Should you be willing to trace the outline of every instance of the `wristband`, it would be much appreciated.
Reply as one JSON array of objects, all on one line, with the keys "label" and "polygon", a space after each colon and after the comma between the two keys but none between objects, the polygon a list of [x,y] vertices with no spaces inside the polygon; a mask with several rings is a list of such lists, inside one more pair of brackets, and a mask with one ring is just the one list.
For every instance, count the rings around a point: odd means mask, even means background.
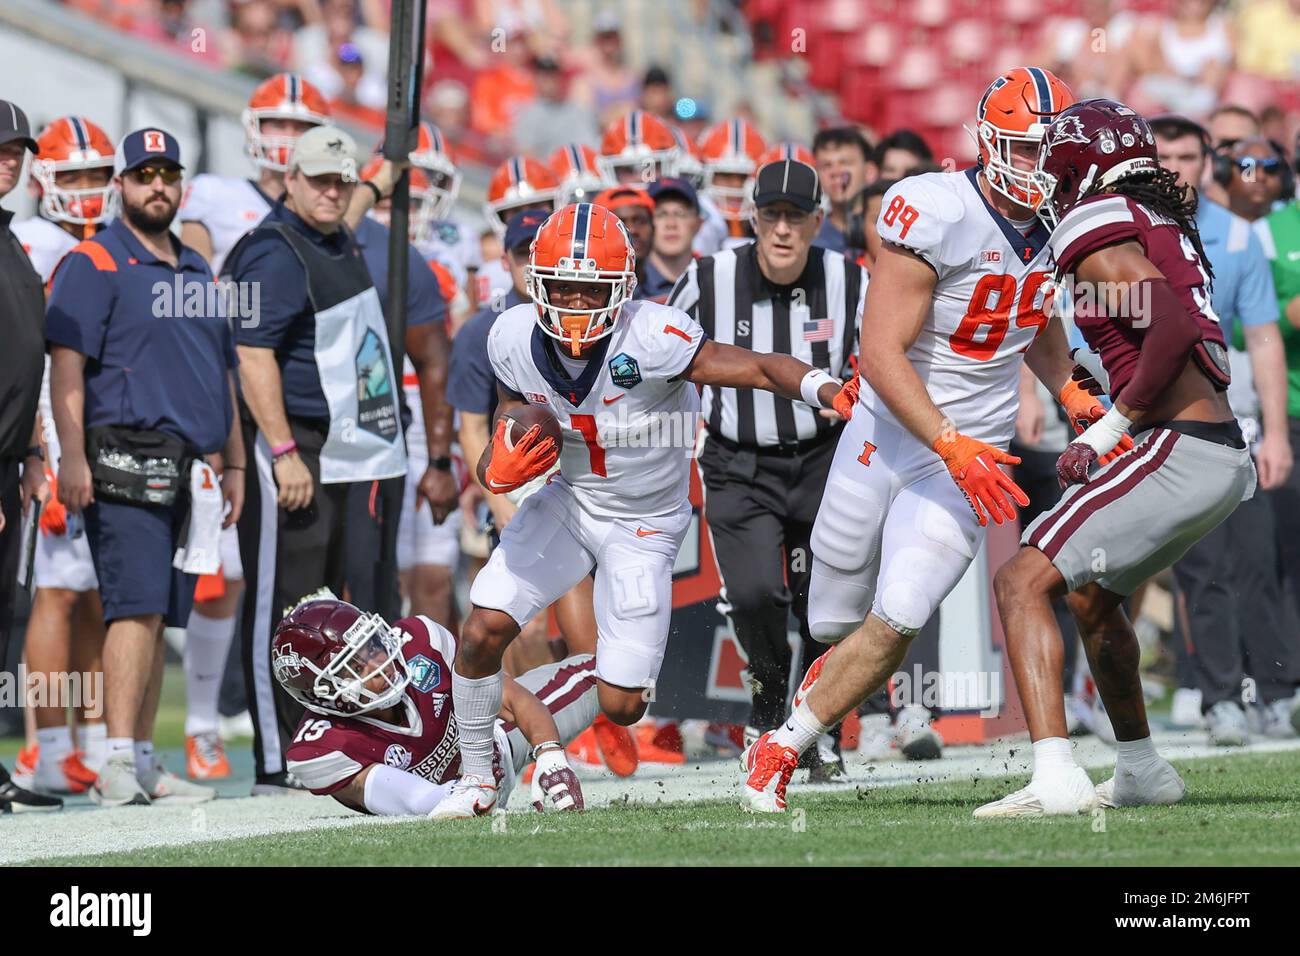
[{"label": "wristband", "polygon": [[374,204],[378,204],[384,197],[380,189],[371,180],[363,180],[361,185],[367,187],[371,190],[374,197]]},{"label": "wristband", "polygon": [[245,471],[247,467],[243,466],[229,465],[223,465],[223,471],[236,470]]},{"label": "wristband", "polygon": [[36,458],[44,462],[45,460],[45,456],[43,451],[39,445],[35,445],[26,449],[24,455],[24,459],[29,458]]},{"label": "wristband", "polygon": [[296,441],[292,440],[280,445],[272,446],[271,450],[273,461],[277,461],[281,458],[297,450]]},{"label": "wristband", "polygon": [[445,456],[430,459],[429,466],[439,471],[448,472],[452,470],[453,461],[451,457]]},{"label": "wristband", "polygon": [[1095,422],[1073,441],[1084,444],[1096,451],[1099,457],[1109,453],[1127,433],[1132,421],[1121,413],[1113,406],[1104,416]]},{"label": "wristband", "polygon": [[841,384],[825,370],[813,368],[802,378],[800,385],[800,394],[803,401],[814,408],[825,408],[830,406],[823,404],[818,394],[821,387],[826,384],[830,384],[838,386]]},{"label": "wristband", "polygon": [[558,740],[551,740],[540,743],[533,748],[532,755],[535,762],[541,754],[553,750],[563,751],[563,747]]}]

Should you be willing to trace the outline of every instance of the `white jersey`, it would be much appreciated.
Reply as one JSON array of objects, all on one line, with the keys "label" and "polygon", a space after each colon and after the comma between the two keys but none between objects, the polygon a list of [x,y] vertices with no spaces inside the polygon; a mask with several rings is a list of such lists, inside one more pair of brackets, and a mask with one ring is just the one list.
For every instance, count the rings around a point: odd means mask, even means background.
[{"label": "white jersey", "polygon": [[695,441],[700,403],[696,386],[678,377],[692,361],[705,339],[701,327],[683,311],[643,299],[624,304],[616,326],[605,345],[573,380],[560,372],[548,338],[537,323],[536,307],[530,302],[510,308],[495,321],[488,338],[488,351],[497,379],[506,388],[553,412],[564,432],[560,469],[581,508],[591,514],[604,517],[643,519],[675,512],[688,500],[690,456]]},{"label": "white jersey", "polygon": [[[958,172],[930,173],[904,178],[884,196],[877,228],[882,239],[913,251],[935,269],[938,277],[931,306],[917,339],[907,353],[933,401],[962,433],[1004,449],[1012,437],[1018,406],[1019,373],[1023,354],[1048,322],[1053,261],[1047,243],[1049,231],[1040,223],[1026,236],[993,209],[978,188],[975,169]],[[859,401],[878,415],[894,419],[883,402],[864,384]],[[870,339],[869,330],[863,329],[864,349]]]},{"label": "white jersey", "polygon": [[205,226],[210,236],[213,250],[211,264],[214,275],[219,275],[226,256],[242,236],[260,223],[274,204],[257,185],[248,179],[201,174],[193,179],[186,189],[179,210],[180,222],[195,222]]},{"label": "white jersey", "polygon": [[498,258],[481,262],[476,279],[476,299],[479,308],[504,299],[513,287],[513,280],[508,270]]},{"label": "white jersey", "polygon": [[[12,224],[11,230],[22,245],[40,276],[43,284],[48,284],[56,267],[66,254],[79,243],[79,239],[70,234],[55,222],[37,216]],[[60,449],[52,411],[49,380],[50,364],[48,354],[43,361],[45,365],[39,402],[43,438],[46,444],[51,468],[55,469],[60,458]]]},{"label": "white jersey", "polygon": [[38,217],[12,223],[11,230],[24,248],[41,278],[43,285],[48,283],[56,266],[62,259],[80,240],[69,233],[58,224],[50,220]]},{"label": "white jersey", "polygon": [[454,278],[459,289],[467,289],[467,281],[469,272],[480,268],[481,251],[478,237],[466,226],[453,220],[443,220],[432,224],[429,240],[415,244],[417,249],[426,261],[435,262],[449,271]]},{"label": "white jersey", "polygon": [[710,256],[727,247],[726,242],[730,237],[728,225],[714,201],[702,189],[697,191],[697,195],[701,220],[701,226],[692,242],[692,250],[699,256]]}]

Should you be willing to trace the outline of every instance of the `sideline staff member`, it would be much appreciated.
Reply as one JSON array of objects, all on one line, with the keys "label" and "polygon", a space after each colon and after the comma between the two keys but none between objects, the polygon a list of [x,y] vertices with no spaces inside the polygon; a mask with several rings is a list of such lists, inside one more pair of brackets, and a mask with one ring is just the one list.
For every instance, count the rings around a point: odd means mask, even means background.
[{"label": "sideline staff member", "polygon": [[[196,542],[184,532],[206,532],[204,548],[215,555],[223,496],[231,509],[226,525],[238,519],[243,497],[244,449],[234,412],[233,370],[237,364],[232,336],[206,261],[169,232],[182,194],[179,144],[169,133],[148,127],[126,135],[116,150],[114,183],[121,197],[121,218],[72,249],[54,273],[47,312],[52,407],[62,452],[58,477],[58,497],[71,512],[83,511],[107,626],[103,657],[108,741],[106,760],[90,795],[102,805],[212,799],[216,792],[166,773],[152,760],[152,735],[162,681],[161,625],[184,626],[190,613],[196,578],[172,567],[177,548]],[[223,451],[222,496],[202,492],[213,487],[211,471],[195,459]]]},{"label": "sideline staff member", "polygon": [[[785,717],[791,662],[787,623],[791,606],[798,617],[806,667],[825,649],[812,641],[807,624],[807,598],[811,564],[810,537],[841,427],[809,408],[772,394],[743,389],[705,387],[701,406],[708,434],[699,461],[706,493],[705,510],[723,583],[722,598],[747,657],[754,693],[747,738],[778,726]],[[851,375],[866,287],[864,270],[841,254],[812,245],[823,220],[818,172],[805,163],[787,159],[762,166],[754,183],[756,241],[693,262],[667,301],[697,318],[709,339],[758,351],[789,354],[840,379]]]},{"label": "sideline staff member", "polygon": [[271,637],[282,615],[305,595],[324,586],[342,595],[345,579],[347,504],[352,485],[406,475],[407,461],[398,405],[400,379],[394,373],[386,323],[361,250],[343,218],[358,182],[359,154],[353,138],[336,127],[318,126],[299,137],[286,178],[286,192],[257,227],[243,237],[228,256],[223,272],[238,283],[258,283],[261,314],[236,328],[246,441],[254,471],[249,477],[248,503],[238,530],[247,586],[241,628],[247,691],[254,723],[255,795],[275,795],[303,789],[287,772],[283,755],[302,711],[273,678]]}]

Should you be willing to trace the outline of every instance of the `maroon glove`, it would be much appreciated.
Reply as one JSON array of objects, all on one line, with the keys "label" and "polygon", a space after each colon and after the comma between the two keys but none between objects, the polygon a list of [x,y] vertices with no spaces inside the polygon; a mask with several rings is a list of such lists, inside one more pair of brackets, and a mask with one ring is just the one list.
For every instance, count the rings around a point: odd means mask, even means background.
[{"label": "maroon glove", "polygon": [[538,812],[565,811],[579,811],[584,809],[584,799],[578,778],[565,759],[564,750],[557,745],[553,748],[536,755],[536,765],[530,791],[533,808]]},{"label": "maroon glove", "polygon": [[1071,484],[1084,484],[1088,482],[1090,466],[1098,460],[1097,451],[1085,443],[1075,442],[1068,445],[1066,450],[1059,456],[1057,463],[1058,480],[1062,489],[1066,488]]}]

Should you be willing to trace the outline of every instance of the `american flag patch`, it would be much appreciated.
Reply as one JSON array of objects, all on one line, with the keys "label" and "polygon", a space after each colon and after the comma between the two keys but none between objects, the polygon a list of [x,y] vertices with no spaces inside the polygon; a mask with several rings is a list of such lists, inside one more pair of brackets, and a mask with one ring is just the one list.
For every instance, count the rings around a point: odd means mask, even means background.
[{"label": "american flag patch", "polygon": [[811,342],[816,341],[829,341],[833,335],[833,319],[823,318],[803,322],[803,340]]}]

